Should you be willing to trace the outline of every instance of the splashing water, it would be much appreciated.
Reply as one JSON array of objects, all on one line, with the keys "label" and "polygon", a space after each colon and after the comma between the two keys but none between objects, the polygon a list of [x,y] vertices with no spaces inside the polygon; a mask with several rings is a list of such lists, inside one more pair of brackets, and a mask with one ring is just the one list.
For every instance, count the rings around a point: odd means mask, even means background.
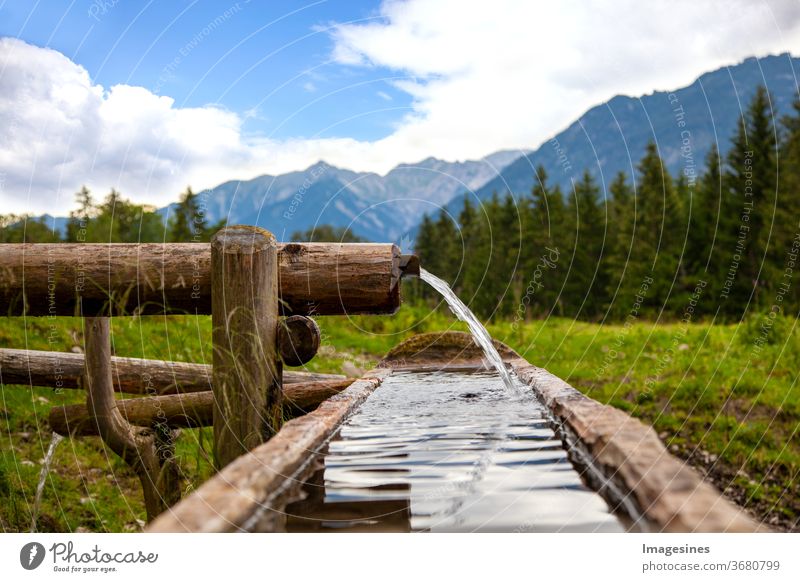
[{"label": "splashing water", "polygon": [[499,354],[494,346],[487,330],[478,320],[471,310],[456,296],[448,284],[443,280],[433,275],[424,269],[420,269],[420,278],[440,293],[447,303],[450,309],[458,319],[466,323],[475,341],[482,349],[486,357],[499,374],[505,385],[509,390],[516,391],[517,387],[513,381]]},{"label": "splashing water", "polygon": [[39,476],[32,515],[31,528],[31,533],[37,532],[37,522],[44,486],[51,467],[55,451],[59,443],[63,440],[63,436],[57,433],[53,433],[48,450],[45,456]]}]

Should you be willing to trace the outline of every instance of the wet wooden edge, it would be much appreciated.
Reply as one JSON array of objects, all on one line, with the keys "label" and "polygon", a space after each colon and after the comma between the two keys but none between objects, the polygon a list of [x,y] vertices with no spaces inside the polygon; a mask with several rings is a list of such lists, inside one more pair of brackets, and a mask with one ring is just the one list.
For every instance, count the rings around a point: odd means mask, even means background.
[{"label": "wet wooden edge", "polygon": [[313,461],[341,425],[392,371],[388,369],[370,371],[342,392],[326,400],[313,412],[285,423],[279,432],[268,441],[238,458],[173,507],[163,513],[146,528],[146,532],[215,532],[272,531],[279,529],[283,519],[281,511],[293,489],[298,488],[314,469]]},{"label": "wet wooden edge", "polygon": [[568,451],[571,461],[582,469],[587,480],[614,508],[627,514],[634,523],[634,529],[669,532],[761,532],[770,530],[723,496],[688,464],[669,453],[653,429],[623,411],[589,398],[558,377],[519,358],[506,360],[520,380],[531,386],[553,416],[552,420]]}]

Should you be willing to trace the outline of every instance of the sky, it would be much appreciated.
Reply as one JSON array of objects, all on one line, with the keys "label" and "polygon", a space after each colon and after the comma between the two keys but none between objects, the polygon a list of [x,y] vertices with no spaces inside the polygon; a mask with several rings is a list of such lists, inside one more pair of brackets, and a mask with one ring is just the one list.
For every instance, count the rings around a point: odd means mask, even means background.
[{"label": "sky", "polygon": [[496,151],[534,149],[590,108],[618,94],[636,96],[688,85],[702,73],[755,56],[788,52],[800,56],[800,4],[795,0],[558,1],[486,0],[327,1],[303,2],[274,1],[132,0],[0,1],[0,213],[64,214],[73,207],[74,193],[85,183],[100,197],[113,187],[137,202],[161,206],[172,201],[190,184],[196,191],[228,181],[303,169],[320,160],[347,169],[385,173],[399,163],[413,163],[432,156],[451,161],[480,158]]}]

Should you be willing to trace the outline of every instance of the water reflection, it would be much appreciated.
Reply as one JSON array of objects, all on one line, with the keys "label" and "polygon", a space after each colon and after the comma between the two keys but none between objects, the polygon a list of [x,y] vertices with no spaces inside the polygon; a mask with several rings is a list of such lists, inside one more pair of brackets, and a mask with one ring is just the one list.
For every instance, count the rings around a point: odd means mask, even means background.
[{"label": "water reflection", "polygon": [[320,468],[303,487],[305,498],[287,506],[287,531],[621,531],[625,530],[600,496],[585,487],[547,421],[542,407],[533,395],[522,390],[509,391],[496,374],[440,372],[430,373],[394,372],[342,427],[337,438],[330,442]]}]

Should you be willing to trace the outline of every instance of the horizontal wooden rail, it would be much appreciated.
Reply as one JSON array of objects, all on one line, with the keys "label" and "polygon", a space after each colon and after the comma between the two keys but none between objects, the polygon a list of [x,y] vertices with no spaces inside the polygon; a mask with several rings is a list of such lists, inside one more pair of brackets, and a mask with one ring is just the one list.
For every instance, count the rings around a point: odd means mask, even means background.
[{"label": "horizontal wooden rail", "polygon": [[[211,314],[211,253],[209,244],[201,243],[133,244],[25,243],[21,244],[0,244],[0,315],[59,316],[110,314],[115,315],[180,313]],[[279,293],[282,312],[288,315],[327,315],[395,312],[400,303],[399,279],[408,268],[407,259],[394,244],[352,243],[288,243],[279,245]]]},{"label": "horizontal wooden rail", "polygon": [[[115,391],[124,393],[161,395],[207,391],[211,389],[211,365],[121,357],[111,357],[111,365]],[[73,389],[81,388],[81,378],[85,372],[85,358],[84,354],[30,350],[0,349],[0,382],[5,385],[18,385]],[[321,381],[342,380],[345,376],[293,371],[283,371],[283,385]]]},{"label": "horizontal wooden rail", "polygon": [[[214,397],[212,392],[207,390],[202,392],[117,400],[116,405],[125,420],[132,425],[147,427],[163,424],[170,428],[202,427],[212,425]],[[349,379],[290,384],[283,387],[283,395],[286,402],[286,412],[292,417],[312,411],[324,401],[346,389],[354,380]],[[55,432],[67,436],[92,436],[98,434],[98,427],[96,422],[88,412],[84,404],[53,407],[49,415],[50,428]]]}]

